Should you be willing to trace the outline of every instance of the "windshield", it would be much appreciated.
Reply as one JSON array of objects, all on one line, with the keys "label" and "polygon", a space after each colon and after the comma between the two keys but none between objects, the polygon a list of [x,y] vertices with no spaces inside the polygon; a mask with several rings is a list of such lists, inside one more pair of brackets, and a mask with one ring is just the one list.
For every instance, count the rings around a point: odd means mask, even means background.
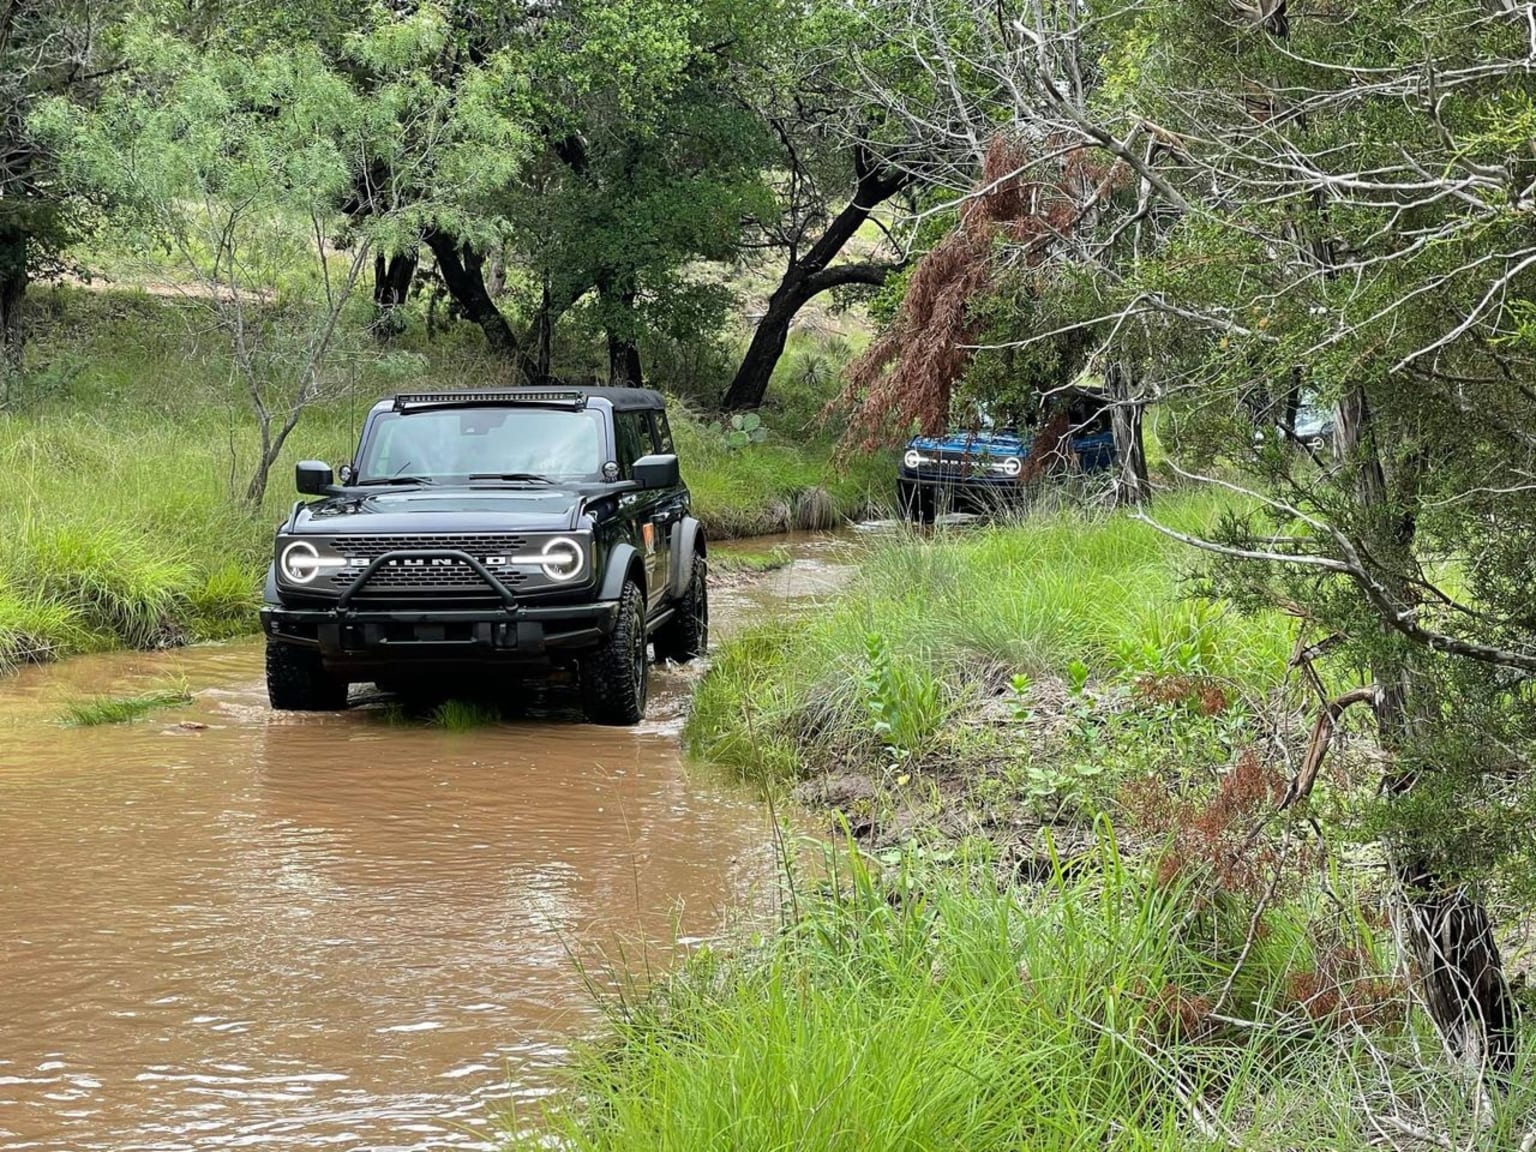
[{"label": "windshield", "polygon": [[590,411],[562,411],[532,408],[476,408],[381,414],[376,417],[359,462],[358,483],[382,482],[405,477],[436,480],[506,477],[575,479],[600,476],[604,457],[600,415]]}]

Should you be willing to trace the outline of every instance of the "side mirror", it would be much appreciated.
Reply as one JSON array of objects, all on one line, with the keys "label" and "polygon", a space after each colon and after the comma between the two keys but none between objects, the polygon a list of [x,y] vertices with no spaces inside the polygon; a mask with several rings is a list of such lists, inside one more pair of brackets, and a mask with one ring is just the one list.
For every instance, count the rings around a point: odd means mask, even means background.
[{"label": "side mirror", "polygon": [[681,482],[679,462],[676,454],[650,454],[637,459],[632,466],[633,478],[641,490],[660,490],[678,486]]},{"label": "side mirror", "polygon": [[322,462],[312,460],[297,462],[295,469],[295,482],[297,490],[300,494],[321,496],[334,494],[335,487],[333,472],[331,466]]}]

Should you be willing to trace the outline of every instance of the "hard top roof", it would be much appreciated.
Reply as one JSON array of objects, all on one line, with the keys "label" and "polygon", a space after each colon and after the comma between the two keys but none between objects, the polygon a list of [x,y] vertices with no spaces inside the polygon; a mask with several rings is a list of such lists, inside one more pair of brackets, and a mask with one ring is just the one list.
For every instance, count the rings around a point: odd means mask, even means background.
[{"label": "hard top roof", "polygon": [[529,386],[527,387],[459,389],[405,393],[379,401],[376,407],[381,409],[400,408],[400,402],[408,398],[416,406],[429,407],[433,402],[445,405],[477,405],[496,406],[499,397],[511,403],[536,404],[547,397],[553,405],[562,399],[579,397],[606,400],[615,411],[662,410],[665,405],[662,395],[655,390],[632,387],[617,387]]}]

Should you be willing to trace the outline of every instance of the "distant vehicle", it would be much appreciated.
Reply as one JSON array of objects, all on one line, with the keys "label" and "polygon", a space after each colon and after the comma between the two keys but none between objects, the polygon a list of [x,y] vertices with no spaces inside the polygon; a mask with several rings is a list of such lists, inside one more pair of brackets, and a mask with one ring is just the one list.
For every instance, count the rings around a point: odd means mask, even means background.
[{"label": "distant vehicle", "polygon": [[400,395],[375,405],[366,418],[356,455],[336,485],[330,465],[311,461],[296,465],[297,490],[320,500],[298,504],[278,530],[262,608],[268,694],[275,709],[320,710],[344,709],[351,682],[441,686],[494,683],[565,669],[577,674],[587,719],[601,724],[634,725],[645,715],[650,646],[658,659],[686,662],[704,653],[708,643],[707,545],[684,484],[661,395],[630,388],[522,389]]},{"label": "distant vehicle", "polygon": [[1298,410],[1293,425],[1293,431],[1296,438],[1313,449],[1323,448],[1332,439],[1335,429],[1335,415],[1332,409],[1321,405],[1314,401],[1303,401]]},{"label": "distant vehicle", "polygon": [[[1336,417],[1333,409],[1319,401],[1316,397],[1304,395],[1298,406],[1288,435],[1283,420],[1274,424],[1272,434],[1281,440],[1301,444],[1314,452],[1326,448],[1333,438],[1336,425]],[[1265,437],[1264,431],[1256,431],[1255,442],[1262,441]]]},{"label": "distant vehicle", "polygon": [[[897,488],[898,509],[906,519],[925,523],[946,512],[991,512],[1021,500],[1027,491],[1022,479],[1035,434],[999,425],[983,411],[971,430],[956,428],[938,437],[920,436],[910,440],[901,459]],[[1116,455],[1108,408],[1101,399],[1086,391],[1071,398],[1067,413],[1069,456],[1058,464],[1090,473],[1113,467]]]}]

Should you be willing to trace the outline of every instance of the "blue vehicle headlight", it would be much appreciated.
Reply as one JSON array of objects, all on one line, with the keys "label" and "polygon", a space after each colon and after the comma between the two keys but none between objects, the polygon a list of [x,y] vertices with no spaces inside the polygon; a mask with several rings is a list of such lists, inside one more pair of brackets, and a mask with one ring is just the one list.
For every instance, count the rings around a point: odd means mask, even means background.
[{"label": "blue vehicle headlight", "polygon": [[915,470],[926,464],[933,463],[933,459],[914,448],[910,448],[903,457],[903,464],[909,469]]}]

